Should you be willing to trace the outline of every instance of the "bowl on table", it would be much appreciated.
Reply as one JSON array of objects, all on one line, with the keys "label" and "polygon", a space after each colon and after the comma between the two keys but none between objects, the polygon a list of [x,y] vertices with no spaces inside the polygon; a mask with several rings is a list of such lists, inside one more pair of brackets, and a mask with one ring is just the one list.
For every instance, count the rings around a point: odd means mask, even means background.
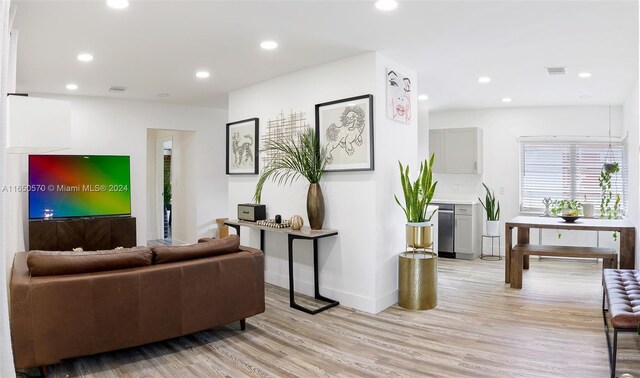
[{"label": "bowl on table", "polygon": [[567,223],[575,223],[575,221],[583,217],[581,216],[568,216],[562,215],[561,218]]}]

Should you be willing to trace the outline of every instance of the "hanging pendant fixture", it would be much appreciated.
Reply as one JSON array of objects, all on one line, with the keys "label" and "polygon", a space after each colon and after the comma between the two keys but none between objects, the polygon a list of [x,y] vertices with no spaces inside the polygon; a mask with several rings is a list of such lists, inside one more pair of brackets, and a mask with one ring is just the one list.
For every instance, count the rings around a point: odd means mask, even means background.
[{"label": "hanging pendant fixture", "polygon": [[618,171],[618,163],[614,159],[614,155],[611,142],[611,105],[609,105],[608,112],[609,117],[608,142],[608,147],[607,152],[605,156],[605,161],[602,170],[603,170],[609,173],[614,173]]}]

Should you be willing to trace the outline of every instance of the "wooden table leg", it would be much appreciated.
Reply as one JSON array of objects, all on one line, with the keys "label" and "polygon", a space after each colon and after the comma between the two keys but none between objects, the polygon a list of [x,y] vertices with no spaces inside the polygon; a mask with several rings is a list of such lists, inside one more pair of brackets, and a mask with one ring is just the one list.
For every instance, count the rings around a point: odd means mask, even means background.
[{"label": "wooden table leg", "polygon": [[511,271],[510,288],[522,289],[523,264],[523,253],[517,249],[516,251],[512,251],[511,262]]},{"label": "wooden table leg", "polygon": [[[517,240],[517,244],[529,244],[530,242],[530,229],[528,228],[522,227],[518,227]],[[522,257],[523,265],[523,269],[529,269],[529,255],[525,255]]]},{"label": "wooden table leg", "polygon": [[511,262],[512,240],[512,228],[507,224],[505,224],[505,283],[510,283],[510,268]]},{"label": "wooden table leg", "polygon": [[622,228],[620,232],[620,258],[619,256],[620,269],[635,269],[635,228]]}]

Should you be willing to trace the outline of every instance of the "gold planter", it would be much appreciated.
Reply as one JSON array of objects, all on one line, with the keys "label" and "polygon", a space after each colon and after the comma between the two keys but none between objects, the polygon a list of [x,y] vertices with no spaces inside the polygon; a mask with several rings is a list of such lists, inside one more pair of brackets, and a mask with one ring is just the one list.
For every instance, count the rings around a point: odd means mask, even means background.
[{"label": "gold planter", "polygon": [[430,248],[433,242],[432,237],[433,226],[429,223],[407,223],[406,228],[406,243],[408,247],[415,248]]},{"label": "gold planter", "polygon": [[437,307],[437,255],[430,252],[422,252],[416,253],[410,252],[400,253],[399,260],[399,306],[406,309],[415,310],[428,310]]}]

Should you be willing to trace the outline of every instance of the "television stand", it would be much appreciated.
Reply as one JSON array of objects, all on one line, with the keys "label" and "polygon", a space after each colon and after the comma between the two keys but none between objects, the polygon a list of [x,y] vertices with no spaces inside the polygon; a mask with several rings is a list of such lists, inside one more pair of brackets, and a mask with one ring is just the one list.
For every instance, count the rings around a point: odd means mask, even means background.
[{"label": "television stand", "polygon": [[82,248],[86,250],[106,250],[121,247],[129,248],[137,245],[136,234],[136,218],[131,216],[121,217],[76,218],[53,220],[30,220],[29,225],[29,250],[71,250],[75,248]]}]

